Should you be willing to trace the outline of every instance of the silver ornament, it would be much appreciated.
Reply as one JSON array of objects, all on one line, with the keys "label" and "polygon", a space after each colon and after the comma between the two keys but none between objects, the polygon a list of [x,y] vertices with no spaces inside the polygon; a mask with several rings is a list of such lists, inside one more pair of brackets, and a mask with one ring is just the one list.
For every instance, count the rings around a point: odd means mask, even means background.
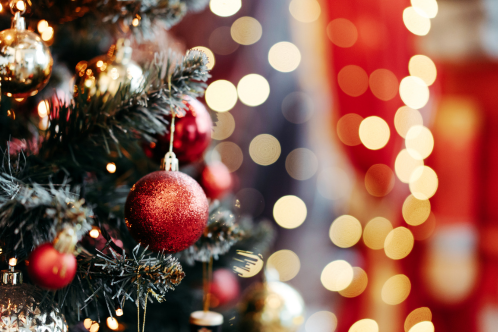
[{"label": "silver ornament", "polygon": [[43,296],[43,291],[32,285],[22,283],[22,274],[18,271],[11,271],[3,270],[1,272],[2,278],[0,288],[0,332],[67,332],[68,328],[64,317],[57,308],[52,306],[47,298],[42,302]]}]

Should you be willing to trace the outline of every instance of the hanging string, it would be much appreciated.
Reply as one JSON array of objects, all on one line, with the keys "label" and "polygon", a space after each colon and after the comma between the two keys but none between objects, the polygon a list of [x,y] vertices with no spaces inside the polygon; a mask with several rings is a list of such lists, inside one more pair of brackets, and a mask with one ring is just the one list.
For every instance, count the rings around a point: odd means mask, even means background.
[{"label": "hanging string", "polygon": [[175,128],[175,117],[176,115],[172,103],[171,79],[171,76],[168,76],[168,86],[170,102],[170,110],[172,118],[170,128],[170,139],[169,150],[166,154],[162,162],[161,168],[167,171],[178,171],[178,160],[175,155],[173,151],[173,144]]},{"label": "hanging string", "polygon": [[[139,275],[140,266],[137,273],[137,328],[138,332],[140,332],[140,284],[138,278],[139,280],[140,274]],[[145,328],[146,314],[148,302],[148,296],[151,291],[150,288],[146,293],[144,305],[144,311],[142,328],[142,332],[145,332]]]},{"label": "hanging string", "polygon": [[203,268],[204,290],[204,304],[203,308],[204,312],[205,312],[209,311],[210,301],[211,300],[210,285],[212,284],[213,266],[213,258],[211,255],[207,269],[206,268],[206,262],[203,262]]}]

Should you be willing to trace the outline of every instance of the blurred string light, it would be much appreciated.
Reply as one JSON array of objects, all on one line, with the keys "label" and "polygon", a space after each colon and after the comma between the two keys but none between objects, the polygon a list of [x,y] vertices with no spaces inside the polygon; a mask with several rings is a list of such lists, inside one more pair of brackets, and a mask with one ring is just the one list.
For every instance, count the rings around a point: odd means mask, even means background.
[{"label": "blurred string light", "polygon": [[16,4],[16,8],[20,11],[22,11],[26,10],[26,5],[23,0],[18,0]]},{"label": "blurred string light", "polygon": [[411,157],[417,160],[421,160],[425,159],[432,153],[434,146],[434,139],[432,134],[430,130],[423,126],[418,125],[416,126],[412,126],[407,133],[405,139],[405,144],[407,151]]},{"label": "blurred string light", "polygon": [[432,314],[431,310],[427,307],[422,307],[414,310],[407,316],[405,320],[404,327],[405,332],[409,332],[412,327],[419,323],[424,322],[428,322],[432,321]]},{"label": "blurred string light", "polygon": [[93,321],[89,318],[88,318],[84,320],[84,327],[90,332],[95,332],[99,331],[100,326],[98,322],[94,321]]},{"label": "blurred string light", "polygon": [[387,69],[376,69],[370,76],[369,81],[369,85],[372,92],[379,100],[387,101],[392,99],[397,96],[399,83],[398,80],[393,72]]},{"label": "blurred string light", "polygon": [[106,321],[108,328],[112,330],[118,330],[119,326],[119,324],[116,318],[112,317],[108,317]]},{"label": "blurred string light", "polygon": [[301,54],[298,48],[293,44],[289,42],[280,42],[273,45],[270,49],[268,57],[269,62],[272,67],[276,70],[282,72],[291,72],[295,70],[299,65],[301,61]]},{"label": "blurred string light", "polygon": [[238,276],[244,278],[248,278],[252,277],[256,275],[260,272],[264,265],[263,258],[261,254],[257,255],[252,252],[240,250],[237,250],[237,256],[233,259],[240,263],[243,263],[243,266],[237,265],[233,267],[234,272],[238,274]]},{"label": "blurred string light", "polygon": [[303,92],[297,91],[289,94],[283,99],[281,107],[282,109],[282,113],[286,120],[292,123],[299,124],[305,123],[310,119],[313,114],[313,102],[310,96]]},{"label": "blurred string light", "polygon": [[411,194],[416,198],[422,200],[426,200],[431,198],[436,193],[438,186],[438,179],[437,175],[433,169],[427,166],[421,166],[415,169],[411,177],[409,186]]},{"label": "blurred string light", "polygon": [[222,26],[212,31],[209,37],[208,42],[209,48],[215,53],[221,55],[228,55],[234,52],[239,48],[239,44],[234,41],[231,37],[231,28],[227,26]]},{"label": "blurred string light", "polygon": [[367,223],[364,229],[363,234],[363,240],[366,246],[371,249],[375,250],[379,250],[384,248],[385,240],[387,236],[393,229],[391,222],[387,219],[382,217],[375,217]]},{"label": "blurred string light", "polygon": [[253,17],[246,16],[237,19],[231,26],[231,35],[233,40],[239,44],[244,45],[251,45],[259,41],[263,33],[261,24]]},{"label": "blurred string light", "polygon": [[353,113],[349,113],[340,118],[338,122],[336,131],[338,136],[342,143],[349,146],[354,146],[362,144],[359,134],[359,129],[363,119],[360,115]]},{"label": "blurred string light", "polygon": [[356,297],[362,294],[366,288],[368,284],[368,277],[366,273],[362,268],[358,267],[353,267],[353,279],[351,283],[348,287],[343,290],[339,291],[339,294],[343,296],[343,297],[352,298]]},{"label": "blurred string light", "polygon": [[430,19],[426,16],[424,12],[416,7],[409,7],[404,10],[403,15],[403,21],[407,29],[414,34],[420,36],[424,36],[428,34],[430,30],[431,26]]},{"label": "blurred string light", "polygon": [[336,315],[331,312],[327,311],[320,311],[311,315],[307,320],[305,324],[305,332],[333,332],[336,330],[338,321]]},{"label": "blurred string light", "polygon": [[234,84],[226,80],[218,80],[211,83],[207,88],[205,92],[205,98],[206,102],[211,109],[217,112],[225,112],[230,110],[234,107],[237,102],[237,90]]},{"label": "blurred string light", "polygon": [[387,195],[391,192],[394,187],[395,181],[395,177],[393,171],[387,165],[381,164],[375,164],[370,167],[367,171],[365,175],[365,188],[369,194],[375,197],[382,197]]},{"label": "blurred string light", "polygon": [[397,111],[395,115],[394,122],[396,130],[401,137],[405,138],[410,128],[417,125],[423,125],[423,119],[420,111],[411,108],[407,106],[401,106]]},{"label": "blurred string light", "polygon": [[99,237],[101,232],[100,231],[99,227],[95,226],[93,226],[91,230],[89,232],[89,236],[95,239]]},{"label": "blurred string light", "polygon": [[379,327],[376,321],[371,319],[363,319],[354,323],[350,328],[348,332],[379,332]]},{"label": "blurred string light", "polygon": [[40,101],[37,107],[39,117],[42,118],[44,118],[48,116],[49,112],[49,105],[48,101],[44,100],[43,100],[41,101]]},{"label": "blurred string light", "polygon": [[243,77],[239,82],[237,86],[238,97],[243,104],[254,107],[262,104],[266,101],[269,96],[270,92],[270,86],[267,80],[263,76],[256,74],[250,74]]},{"label": "blurred string light", "polygon": [[291,177],[297,180],[306,180],[312,177],[316,172],[318,168],[318,160],[315,154],[311,150],[304,148],[297,148],[289,153],[286,159],[285,166],[288,173]]},{"label": "blurred string light", "polygon": [[319,17],[321,13],[321,8],[319,2],[315,0],[292,0],[289,5],[289,10],[292,16],[298,21],[304,23],[310,23],[316,21]]},{"label": "blurred string light", "polygon": [[273,216],[278,225],[282,227],[288,229],[293,229],[299,227],[305,220],[307,216],[307,211],[306,204],[299,197],[291,195],[280,197],[275,204],[273,210]]},{"label": "blurred string light", "polygon": [[327,290],[339,292],[347,288],[351,283],[353,281],[354,273],[352,266],[347,262],[343,260],[337,260],[328,264],[323,270],[321,274],[321,283]]},{"label": "blurred string light", "polygon": [[214,14],[218,16],[225,17],[231,16],[237,13],[240,9],[242,5],[241,0],[211,0],[209,4],[210,9]]},{"label": "blurred string light", "polygon": [[54,29],[51,27],[47,27],[41,34],[41,36],[42,40],[47,41],[51,40],[53,38],[54,34]]},{"label": "blurred string light", "polygon": [[208,48],[203,46],[197,46],[192,48],[193,50],[197,50],[202,52],[206,55],[208,59],[207,68],[211,70],[214,66],[216,62],[214,53]]},{"label": "blurred string light", "polygon": [[434,324],[432,322],[428,321],[423,321],[425,322],[421,322],[413,326],[409,331],[410,332],[434,332],[435,330]]},{"label": "blurred string light", "polygon": [[414,237],[410,230],[404,227],[397,227],[390,232],[386,237],[384,245],[384,249],[386,256],[394,260],[404,259],[412,250],[414,245]]},{"label": "blurred string light", "polygon": [[411,0],[411,3],[414,8],[418,11],[424,13],[422,14],[429,18],[434,18],[437,16],[438,12],[438,4],[436,0]]},{"label": "blurred string light", "polygon": [[406,275],[402,274],[398,274],[388,279],[384,284],[382,288],[381,296],[383,301],[387,304],[392,305],[397,305],[405,301],[410,293],[411,289],[411,283],[409,279]]},{"label": "blurred string light", "polygon": [[139,18],[135,17],[132,21],[132,26],[136,27],[138,26],[140,22]]},{"label": "blurred string light", "polygon": [[437,77],[437,69],[434,62],[428,57],[424,55],[415,55],[410,59],[409,64],[409,71],[411,76],[415,76],[421,78],[425,82],[427,86],[431,86],[435,81]]},{"label": "blurred string light", "polygon": [[415,170],[417,168],[424,165],[423,160],[413,158],[407,150],[403,148],[397,156],[395,162],[395,171],[397,176],[401,182],[405,183],[409,183],[411,176]]},{"label": "blurred string light", "polygon": [[384,147],[388,143],[390,136],[390,130],[387,122],[383,119],[377,116],[371,116],[364,119],[361,123],[359,127],[359,136],[361,141],[365,147],[371,150],[378,150]]},{"label": "blurred string light", "polygon": [[234,172],[239,169],[242,164],[243,160],[243,155],[242,151],[238,145],[232,142],[220,142],[215,148],[216,152],[218,153],[220,157],[222,162],[226,165],[230,172]]},{"label": "blurred string light", "polygon": [[299,257],[293,251],[289,250],[281,250],[272,254],[268,259],[266,264],[266,268],[271,271],[272,270],[277,271],[279,278],[279,280],[284,282],[292,280],[299,272],[301,265]]},{"label": "blurred string light", "polygon": [[216,140],[223,140],[229,138],[235,130],[235,121],[233,116],[229,112],[217,113],[217,120],[211,134],[211,137]]},{"label": "blurred string light", "polygon": [[258,164],[263,166],[267,166],[275,163],[278,159],[281,153],[281,147],[279,142],[274,136],[267,134],[262,134],[255,137],[251,142],[249,148],[249,153],[253,161]]},{"label": "blurred string light", "polygon": [[358,31],[355,25],[350,21],[344,18],[335,19],[328,24],[326,31],[327,35],[331,42],[337,46],[344,48],[348,48],[353,46],[356,42],[358,38]]},{"label": "blurred string light", "polygon": [[421,109],[428,103],[429,99],[429,90],[425,82],[421,78],[413,76],[410,76],[403,78],[400,84],[400,96],[403,102],[409,107],[416,109]]},{"label": "blurred string light", "polygon": [[111,162],[106,165],[106,170],[110,173],[112,174],[115,173],[117,168],[116,169],[116,164],[113,162]]},{"label": "blurred string light", "polygon": [[332,224],[329,231],[329,235],[332,242],[337,246],[343,248],[348,248],[353,246],[361,239],[362,233],[362,226],[360,222],[355,217],[348,215],[344,215],[335,219]]},{"label": "blurred string light", "polygon": [[48,22],[45,20],[40,20],[37,25],[37,28],[39,33],[43,33],[49,26]]},{"label": "blurred string light", "polygon": [[344,93],[348,95],[353,97],[357,97],[361,95],[367,91],[369,83],[368,80],[368,76],[364,69],[358,66],[354,65],[347,65],[340,70],[338,74],[338,82],[339,86]]}]

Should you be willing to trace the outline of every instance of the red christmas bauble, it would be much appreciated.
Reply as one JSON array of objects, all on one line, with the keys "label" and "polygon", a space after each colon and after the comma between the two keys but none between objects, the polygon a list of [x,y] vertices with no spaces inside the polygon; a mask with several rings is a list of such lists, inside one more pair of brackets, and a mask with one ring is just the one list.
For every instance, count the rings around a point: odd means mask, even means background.
[{"label": "red christmas bauble", "polygon": [[216,162],[206,166],[203,170],[201,174],[201,184],[207,196],[212,199],[217,199],[221,198],[231,190],[232,186],[232,177],[230,172],[226,166],[221,162]]},{"label": "red christmas bauble", "polygon": [[61,253],[55,249],[52,243],[46,243],[39,246],[31,253],[29,258],[28,273],[33,283],[42,288],[53,290],[61,289],[71,283],[77,271],[77,262],[75,256],[69,253]]},{"label": "red christmas bauble", "polygon": [[178,252],[185,249],[197,241],[205,229],[209,215],[209,205],[205,193],[197,182],[187,174],[175,171],[156,171],[141,178],[131,189],[125,204],[125,221],[132,236],[143,245],[154,251]]},{"label": "red christmas bauble", "polygon": [[[210,116],[205,106],[199,101],[195,99],[191,99],[183,102],[187,106],[186,115],[175,117],[175,128],[173,146],[173,150],[180,163],[191,163],[200,159],[210,143],[213,124]],[[155,137],[157,141],[148,145],[144,146],[144,150],[147,156],[159,163],[169,150],[170,132],[162,136]]]},{"label": "red christmas bauble", "polygon": [[212,295],[218,300],[218,305],[223,305],[230,302],[234,300],[238,297],[240,292],[240,287],[236,275],[231,270],[225,269],[219,269],[213,272],[213,280],[210,286],[210,291]]}]

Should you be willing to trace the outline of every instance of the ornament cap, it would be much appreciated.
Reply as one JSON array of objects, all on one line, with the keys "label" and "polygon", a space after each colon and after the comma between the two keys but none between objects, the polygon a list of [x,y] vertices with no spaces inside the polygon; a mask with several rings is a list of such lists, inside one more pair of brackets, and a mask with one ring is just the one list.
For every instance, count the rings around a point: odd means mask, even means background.
[{"label": "ornament cap", "polygon": [[215,312],[209,311],[197,311],[190,314],[190,324],[191,324],[199,326],[218,326],[223,324],[223,315],[220,314]]},{"label": "ornament cap", "polygon": [[121,63],[126,64],[130,62],[132,54],[133,49],[130,46],[130,41],[126,39],[122,38],[119,38],[115,46],[115,60],[113,60],[117,63]]},{"label": "ornament cap", "polygon": [[2,284],[5,285],[18,285],[23,283],[23,276],[21,271],[17,270],[14,270],[12,267],[12,270],[4,270],[0,271],[2,278]]},{"label": "ornament cap", "polygon": [[16,12],[14,17],[12,18],[11,29],[14,29],[20,31],[24,31],[26,28],[25,20],[24,17],[21,17],[21,12]]},{"label": "ornament cap", "polygon": [[179,171],[179,162],[174,152],[171,151],[167,153],[166,154],[163,160],[162,159],[161,169],[168,171]]},{"label": "ornament cap", "polygon": [[61,253],[68,253],[72,254],[74,250],[77,240],[75,232],[73,228],[69,227],[67,227],[59,233],[57,237],[54,242],[54,248]]}]

